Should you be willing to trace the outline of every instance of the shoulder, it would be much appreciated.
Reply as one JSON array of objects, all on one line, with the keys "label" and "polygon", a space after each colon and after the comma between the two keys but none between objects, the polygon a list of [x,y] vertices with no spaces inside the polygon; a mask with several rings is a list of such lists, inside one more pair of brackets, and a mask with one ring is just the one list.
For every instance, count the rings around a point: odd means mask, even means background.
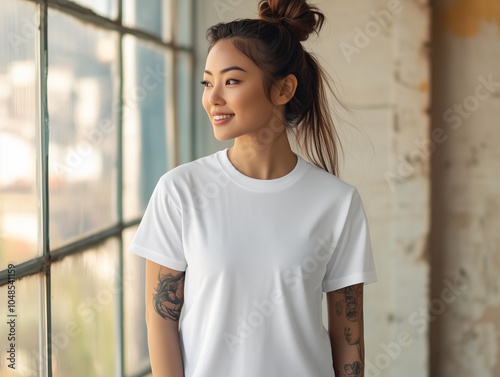
[{"label": "shoulder", "polygon": [[344,201],[350,202],[354,197],[359,196],[359,192],[355,186],[332,174],[316,166],[309,162],[306,163],[309,164],[307,178],[308,186],[317,193],[321,197],[327,196],[328,197],[340,199]]},{"label": "shoulder", "polygon": [[217,152],[210,155],[202,157],[186,163],[181,164],[171,169],[167,172],[159,179],[159,183],[167,189],[172,188],[172,186],[177,186],[183,182],[190,183],[194,180],[198,180],[209,173],[217,169]]},{"label": "shoulder", "polygon": [[225,186],[227,183],[227,179],[221,167],[218,157],[219,151],[177,166],[168,171],[159,179],[158,186],[161,186],[164,195],[169,196],[179,209],[189,205],[190,202],[198,200],[206,192],[212,193],[214,189],[218,190],[220,186]]}]

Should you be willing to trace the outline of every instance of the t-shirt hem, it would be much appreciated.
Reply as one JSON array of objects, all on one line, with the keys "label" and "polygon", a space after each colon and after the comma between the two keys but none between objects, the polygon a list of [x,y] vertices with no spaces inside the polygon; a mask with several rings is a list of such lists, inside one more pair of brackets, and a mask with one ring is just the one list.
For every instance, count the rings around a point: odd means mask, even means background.
[{"label": "t-shirt hem", "polygon": [[185,271],[187,267],[187,263],[172,259],[164,256],[153,251],[142,247],[137,245],[133,244],[129,246],[128,251],[156,263],[171,269],[179,271]]},{"label": "t-shirt hem", "polygon": [[362,273],[353,275],[346,277],[341,278],[328,281],[323,283],[323,291],[326,292],[334,291],[352,285],[361,283],[368,284],[376,282],[378,279],[375,271],[369,271]]}]

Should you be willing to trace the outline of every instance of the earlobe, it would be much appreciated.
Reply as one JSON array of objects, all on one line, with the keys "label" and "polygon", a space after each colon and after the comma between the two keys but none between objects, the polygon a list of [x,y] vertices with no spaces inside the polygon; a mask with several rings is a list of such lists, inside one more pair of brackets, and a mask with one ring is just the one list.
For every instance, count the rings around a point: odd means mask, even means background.
[{"label": "earlobe", "polygon": [[283,105],[289,102],[293,97],[295,93],[297,86],[297,80],[294,74],[290,74],[280,81],[278,88],[279,92],[275,100],[276,105]]}]

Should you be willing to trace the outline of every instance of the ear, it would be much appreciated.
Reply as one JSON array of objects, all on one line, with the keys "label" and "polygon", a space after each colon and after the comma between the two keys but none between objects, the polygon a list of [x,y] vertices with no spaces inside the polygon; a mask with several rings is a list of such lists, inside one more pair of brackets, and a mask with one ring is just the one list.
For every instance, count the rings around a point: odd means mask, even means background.
[{"label": "ear", "polygon": [[273,101],[275,105],[283,105],[289,102],[293,97],[295,93],[298,84],[297,79],[294,74],[289,74],[288,76],[278,82],[276,86],[273,89]]}]

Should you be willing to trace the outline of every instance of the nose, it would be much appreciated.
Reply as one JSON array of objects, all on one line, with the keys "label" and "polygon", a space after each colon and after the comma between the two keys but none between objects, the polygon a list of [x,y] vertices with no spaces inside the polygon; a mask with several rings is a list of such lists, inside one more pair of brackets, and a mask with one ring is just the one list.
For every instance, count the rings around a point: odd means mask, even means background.
[{"label": "nose", "polygon": [[213,88],[209,97],[209,101],[211,105],[221,105],[225,104],[225,101],[222,94],[220,89],[218,85],[214,87]]}]

